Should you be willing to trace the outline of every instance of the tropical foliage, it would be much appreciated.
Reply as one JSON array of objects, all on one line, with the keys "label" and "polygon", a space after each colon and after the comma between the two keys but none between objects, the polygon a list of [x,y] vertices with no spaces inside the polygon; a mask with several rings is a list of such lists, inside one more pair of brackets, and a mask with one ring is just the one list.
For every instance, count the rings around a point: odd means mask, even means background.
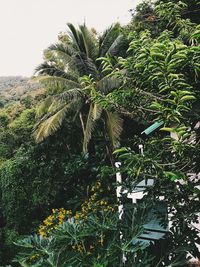
[{"label": "tropical foliage", "polygon": [[[186,266],[191,257],[199,258],[200,237],[198,228],[200,207],[199,203],[200,193],[199,189],[200,155],[199,135],[200,95],[199,91],[200,79],[200,52],[199,1],[146,1],[138,5],[129,24],[123,27],[116,23],[101,35],[83,25],[77,28],[68,23],[69,32],[60,34],[57,43],[52,45],[44,51],[44,61],[36,70],[36,79],[46,90],[42,100],[28,105],[22,103],[7,105],[1,109],[0,124],[2,131],[0,135],[0,174],[1,258],[1,265],[44,267],[65,267],[84,266],[99,267],[134,266],[139,267]],[[142,182],[143,198],[132,202],[130,198]],[[156,222],[160,229],[149,230],[148,225]],[[122,174],[122,183],[116,182],[116,175]],[[115,165],[117,161],[122,163],[120,169],[116,169]],[[157,234],[164,230],[159,239]],[[152,125],[151,130],[145,129]],[[163,209],[156,209],[160,205]]]},{"label": "tropical foliage", "polygon": [[[37,142],[39,142],[53,133],[60,127],[65,117],[70,111],[74,111],[74,116],[79,118],[81,123],[84,137],[83,146],[83,151],[87,153],[87,146],[91,138],[92,131],[97,120],[103,116],[108,129],[108,134],[110,138],[112,146],[115,147],[122,129],[122,121],[117,114],[110,111],[104,110],[92,100],[98,93],[103,94],[107,94],[120,85],[120,80],[114,77],[108,77],[103,73],[101,65],[98,59],[107,54],[114,56],[120,52],[126,43],[124,37],[121,33],[120,26],[117,24],[111,27],[98,38],[95,34],[84,25],[80,26],[78,30],[71,24],[67,24],[70,30],[69,34],[62,37],[58,43],[49,47],[45,52],[48,62],[46,61],[37,68],[40,82],[45,83],[51,91],[53,96],[46,99],[39,108],[38,115],[45,115],[38,124],[35,133]],[[89,109],[86,118],[82,118],[83,109]]]}]

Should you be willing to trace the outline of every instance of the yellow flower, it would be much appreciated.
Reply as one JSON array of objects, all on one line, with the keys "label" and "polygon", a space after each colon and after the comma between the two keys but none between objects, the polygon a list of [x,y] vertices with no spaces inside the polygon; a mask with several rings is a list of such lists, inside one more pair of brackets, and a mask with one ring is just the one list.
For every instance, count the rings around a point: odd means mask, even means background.
[{"label": "yellow flower", "polygon": [[39,230],[39,235],[43,237],[46,237],[47,235],[45,231],[41,230]]},{"label": "yellow flower", "polygon": [[31,262],[32,261],[38,258],[40,256],[37,252],[37,254],[32,255],[30,258]]},{"label": "yellow flower", "polygon": [[66,210],[66,214],[68,215],[72,215],[72,211],[70,210]]},{"label": "yellow flower", "polygon": [[74,217],[76,219],[80,219],[81,215],[78,213],[76,213]]}]

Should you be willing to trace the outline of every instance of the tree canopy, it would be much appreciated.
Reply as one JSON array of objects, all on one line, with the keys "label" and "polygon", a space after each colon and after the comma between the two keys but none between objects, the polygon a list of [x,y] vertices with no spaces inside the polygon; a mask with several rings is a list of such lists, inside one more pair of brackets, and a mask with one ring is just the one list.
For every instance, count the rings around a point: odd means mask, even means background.
[{"label": "tree canopy", "polygon": [[[145,1],[132,10],[132,19],[129,24],[123,27],[118,24],[113,25],[100,35],[93,29],[89,29],[85,24],[76,27],[68,22],[68,31],[59,35],[57,44],[53,44],[44,51],[44,62],[37,67],[35,79],[46,89],[42,98],[28,104],[21,103],[9,104],[1,108],[0,119],[1,132],[0,137],[0,213],[1,219],[0,230],[2,250],[0,256],[1,265],[21,266],[62,267],[84,266],[99,267],[134,266],[139,267],[186,266],[191,258],[200,258],[200,237],[198,228],[200,208],[199,201],[200,139],[200,95],[199,91],[200,79],[200,28],[199,24],[200,6],[199,1],[159,1]],[[143,198],[130,203],[129,195],[136,193],[139,187],[143,192]],[[122,176],[122,183],[116,183],[116,175],[119,171]],[[121,169],[116,169],[115,162],[121,162]],[[121,195],[117,198],[116,193],[121,186]],[[123,213],[119,215],[119,209],[123,204]],[[141,154],[139,146],[144,148]]]}]

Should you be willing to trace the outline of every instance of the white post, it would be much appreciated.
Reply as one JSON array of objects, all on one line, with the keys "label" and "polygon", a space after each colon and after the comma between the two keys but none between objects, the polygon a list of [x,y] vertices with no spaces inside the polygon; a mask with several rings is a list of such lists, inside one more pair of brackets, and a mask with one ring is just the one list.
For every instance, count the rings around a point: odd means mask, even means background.
[{"label": "white post", "polygon": [[[122,193],[122,176],[120,172],[118,171],[116,174],[117,189],[116,190],[117,199],[119,203],[118,207],[119,219],[120,220],[121,220],[124,212],[123,205],[121,201]],[[120,168],[121,164],[121,162],[115,162],[115,166],[118,170]],[[122,263],[124,264],[126,261],[126,257],[123,251],[122,258]],[[121,241],[123,239],[123,235],[121,231],[120,233],[120,237]]]},{"label": "white post", "polygon": [[142,156],[144,156],[144,149],[142,144],[140,144],[139,147],[139,151]]},{"label": "white post", "polygon": [[[122,195],[122,177],[120,172],[118,171],[116,174],[117,190],[116,188],[117,199],[120,204],[118,205],[119,219],[121,220],[123,213],[123,204],[121,203],[121,199],[120,199]],[[119,169],[121,165],[121,162],[116,162],[115,165],[117,169]]]}]

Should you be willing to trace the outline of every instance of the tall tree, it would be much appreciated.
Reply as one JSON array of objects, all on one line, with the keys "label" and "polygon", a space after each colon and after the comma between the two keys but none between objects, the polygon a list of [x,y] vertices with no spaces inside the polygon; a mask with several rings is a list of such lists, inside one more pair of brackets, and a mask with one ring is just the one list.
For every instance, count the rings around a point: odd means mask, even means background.
[{"label": "tall tree", "polygon": [[[49,47],[45,52],[46,61],[35,69],[39,75],[39,81],[47,86],[51,95],[47,97],[38,110],[38,114],[42,118],[36,126],[35,135],[36,141],[40,142],[47,137],[52,134],[61,126],[66,115],[74,111],[75,117],[79,116],[83,130],[84,136],[83,147],[83,151],[87,152],[87,145],[90,139],[95,122],[99,119],[102,114],[105,119],[105,123],[112,147],[116,147],[118,143],[120,134],[122,129],[122,120],[117,113],[101,107],[93,101],[98,94],[107,94],[121,85],[121,80],[117,77],[112,77],[106,76],[106,72],[102,68],[102,64],[98,59],[104,56],[108,55],[113,58],[113,62],[115,62],[114,57],[126,50],[126,41],[124,37],[121,33],[121,29],[119,24],[114,25],[104,32],[102,36],[98,37],[84,25],[79,26],[77,30],[72,24],[68,24],[70,31],[67,35],[60,36],[60,42]],[[85,109],[88,110],[87,116],[83,115]]]}]

